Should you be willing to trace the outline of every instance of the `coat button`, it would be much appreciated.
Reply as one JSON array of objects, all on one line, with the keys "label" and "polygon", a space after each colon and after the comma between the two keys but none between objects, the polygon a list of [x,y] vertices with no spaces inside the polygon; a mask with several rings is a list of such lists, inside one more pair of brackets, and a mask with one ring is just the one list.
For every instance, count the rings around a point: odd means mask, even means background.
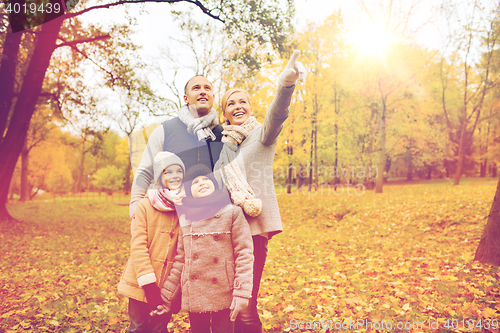
[{"label": "coat button", "polygon": [[195,275],[191,275],[190,277],[191,281],[195,281],[197,279]]},{"label": "coat button", "polygon": [[216,257],[214,257],[213,260],[214,263],[218,263],[218,258]]},{"label": "coat button", "polygon": [[216,214],[214,217],[217,219],[220,218],[220,214]]},{"label": "coat button", "polygon": [[214,235],[213,239],[216,241],[220,240],[219,239],[219,235]]},{"label": "coat button", "polygon": [[193,260],[197,260],[199,258],[198,254],[194,254],[193,256]]},{"label": "coat button", "polygon": [[218,282],[217,278],[213,278],[212,281],[213,284],[216,284]]}]

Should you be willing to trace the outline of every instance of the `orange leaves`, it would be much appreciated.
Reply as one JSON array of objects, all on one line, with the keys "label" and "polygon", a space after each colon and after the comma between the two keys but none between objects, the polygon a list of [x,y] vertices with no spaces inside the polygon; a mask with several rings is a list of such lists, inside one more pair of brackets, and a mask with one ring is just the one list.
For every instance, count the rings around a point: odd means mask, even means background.
[{"label": "orange leaves", "polygon": [[[265,332],[300,332],[291,328],[290,321],[309,322],[347,323],[363,319],[373,322],[424,322],[423,329],[411,328],[408,332],[429,332],[429,322],[438,322],[441,330],[448,319],[466,320],[493,319],[500,317],[499,269],[471,261],[486,220],[477,217],[487,215],[494,188],[477,184],[452,187],[445,184],[405,186],[387,186],[381,196],[368,192],[362,196],[318,196],[311,200],[305,195],[282,195],[278,197],[285,232],[270,239],[268,256],[260,289],[259,309]],[[78,202],[13,205],[9,207],[15,216],[28,221],[13,228],[3,229],[0,238],[1,267],[9,267],[9,272],[0,271],[0,331],[122,332],[128,326],[127,299],[116,293],[116,286],[128,255],[130,237],[127,207],[119,207],[111,203]],[[190,330],[187,313],[173,316],[169,331],[186,333]],[[324,221],[347,210],[348,214],[326,226]],[[326,330],[314,329],[310,332],[322,332]]]},{"label": "orange leaves", "polygon": [[[318,315],[322,318],[337,318],[341,321],[360,318],[379,319],[427,322],[432,318],[486,318],[496,313],[489,302],[497,298],[500,293],[495,269],[472,262],[472,257],[485,221],[479,217],[487,215],[488,204],[477,204],[491,201],[494,189],[477,185],[456,189],[444,184],[392,187],[386,187],[384,195],[375,196],[371,191],[359,197],[337,196],[334,201],[328,194],[308,201],[307,195],[280,195],[279,200],[285,232],[271,239],[268,261],[264,274],[270,286],[282,285],[283,299],[295,308],[294,316],[304,311],[308,314],[304,320],[313,321]],[[308,286],[307,298],[298,299],[288,292],[301,274]],[[341,220],[332,221],[330,227],[322,223],[336,214],[337,208],[342,211],[349,207],[350,213]],[[287,279],[273,274],[272,266],[287,267],[287,273],[295,279]],[[266,302],[264,308],[268,311],[273,309],[272,302]],[[309,306],[311,298],[322,308]],[[326,298],[321,291],[327,287],[331,288]],[[280,324],[279,318],[273,317],[268,320]],[[293,252],[297,244],[301,245],[301,251]],[[330,300],[327,306],[321,303],[324,298]],[[325,272],[329,279],[319,279]],[[438,214],[446,218],[435,219]]]}]

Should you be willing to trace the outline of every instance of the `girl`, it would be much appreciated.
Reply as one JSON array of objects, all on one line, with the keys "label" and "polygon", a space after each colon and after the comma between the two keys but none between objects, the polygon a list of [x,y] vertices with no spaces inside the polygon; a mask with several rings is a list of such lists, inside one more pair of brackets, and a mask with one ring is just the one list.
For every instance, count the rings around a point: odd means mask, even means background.
[{"label": "girl", "polygon": [[129,309],[130,324],[128,332],[143,332],[168,333],[167,325],[172,316],[172,312],[165,313],[160,316],[150,317],[149,313],[163,303],[161,298],[160,287],[163,279],[168,275],[173,263],[173,259],[176,253],[179,225],[175,207],[184,195],[182,183],[184,176],[184,165],[181,159],[174,154],[167,152],[159,152],[154,159],[154,186],[147,191],[147,195],[138,203],[132,230],[131,247],[131,254],[118,287],[119,292],[129,297]]},{"label": "girl", "polygon": [[182,288],[182,309],[189,312],[192,333],[231,333],[234,329],[234,321],[238,313],[248,305],[252,290],[253,244],[249,226],[240,207],[232,205],[226,189],[218,189],[217,183],[210,169],[203,165],[195,165],[188,170],[185,184],[186,196],[182,202],[180,214],[180,234],[175,262],[171,271],[162,288],[162,294],[165,304],[162,313],[169,310],[174,296],[178,290]]}]

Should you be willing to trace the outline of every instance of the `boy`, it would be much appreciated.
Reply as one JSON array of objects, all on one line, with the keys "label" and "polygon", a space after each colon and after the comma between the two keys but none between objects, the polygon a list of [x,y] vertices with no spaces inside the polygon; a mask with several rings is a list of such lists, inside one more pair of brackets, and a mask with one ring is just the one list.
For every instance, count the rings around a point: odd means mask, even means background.
[{"label": "boy", "polygon": [[180,234],[177,253],[172,269],[162,288],[162,297],[166,304],[153,313],[163,313],[169,310],[176,292],[182,288],[182,309],[189,312],[192,333],[218,332],[223,333],[234,333],[234,321],[238,313],[247,306],[252,293],[253,267],[253,243],[249,226],[241,208],[232,204],[226,189],[218,189],[218,184],[209,169],[203,165],[196,165],[187,170],[185,184],[186,196],[182,201],[180,212]]}]

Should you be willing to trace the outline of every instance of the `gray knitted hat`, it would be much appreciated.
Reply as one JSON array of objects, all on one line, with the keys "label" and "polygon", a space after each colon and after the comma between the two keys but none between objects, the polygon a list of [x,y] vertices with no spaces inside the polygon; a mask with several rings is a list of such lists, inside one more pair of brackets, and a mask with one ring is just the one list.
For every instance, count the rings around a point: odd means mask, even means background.
[{"label": "gray knitted hat", "polygon": [[156,184],[157,183],[160,176],[163,172],[165,168],[169,167],[170,165],[177,164],[181,166],[184,172],[185,172],[185,168],[184,164],[180,158],[176,155],[172,153],[168,152],[160,152],[158,153],[157,153],[154,159],[154,183]]}]

